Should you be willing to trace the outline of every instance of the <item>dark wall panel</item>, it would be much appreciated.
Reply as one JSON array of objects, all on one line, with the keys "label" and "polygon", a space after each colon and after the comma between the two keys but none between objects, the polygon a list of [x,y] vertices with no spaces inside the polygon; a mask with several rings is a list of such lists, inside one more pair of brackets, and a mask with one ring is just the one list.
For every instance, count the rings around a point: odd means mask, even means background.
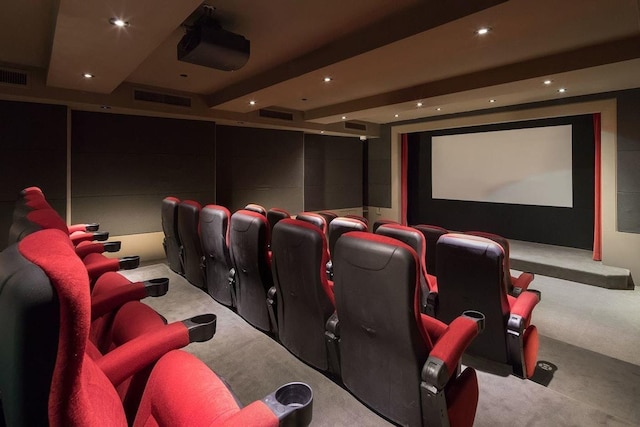
[{"label": "dark wall panel", "polygon": [[304,209],[308,211],[337,209],[363,206],[363,144],[358,138],[339,137],[309,134],[305,134],[304,143]]},{"label": "dark wall panel", "polygon": [[[408,175],[409,193],[408,219],[410,224],[426,223],[442,226],[451,230],[476,230],[489,231],[514,239],[588,249],[592,249],[593,239],[594,205],[594,146],[593,119],[591,115],[569,117],[473,127],[420,133],[409,135],[409,171]],[[573,208],[566,208],[432,199],[431,190],[431,137],[439,135],[480,132],[541,126],[554,126],[563,124],[572,124]],[[526,161],[526,159],[514,159],[513,161]]]},{"label": "dark wall panel", "polygon": [[50,204],[64,217],[66,216],[66,183],[67,109],[63,106],[6,101],[0,101],[0,168],[2,175],[0,182],[0,250],[6,246],[8,231],[11,225],[14,205],[19,191],[28,186],[38,186],[43,189]]},{"label": "dark wall panel", "polygon": [[216,153],[217,163],[217,203],[226,206],[232,212],[245,206],[249,203],[257,203],[267,208],[276,207],[287,210],[293,215],[303,209],[303,134],[299,132],[226,126],[217,126],[217,149]]},{"label": "dark wall panel", "polygon": [[381,125],[381,138],[368,139],[368,169],[367,173],[368,179],[368,206],[391,208],[391,129],[389,125]]},{"label": "dark wall panel", "polygon": [[161,231],[160,208],[162,199],[170,195],[183,199],[193,199],[203,204],[215,202],[215,123],[211,122],[86,112],[75,111],[72,115],[72,222],[96,221],[113,235],[122,235]]},{"label": "dark wall panel", "polygon": [[640,109],[640,90],[625,92],[618,96],[617,113],[618,130],[617,151],[617,230],[623,232],[640,233]]}]

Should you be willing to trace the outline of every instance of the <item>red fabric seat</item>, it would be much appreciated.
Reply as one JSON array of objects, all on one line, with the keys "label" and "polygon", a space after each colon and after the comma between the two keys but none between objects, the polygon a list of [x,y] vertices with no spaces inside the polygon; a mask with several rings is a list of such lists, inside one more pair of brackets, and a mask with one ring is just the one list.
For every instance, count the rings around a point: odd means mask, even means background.
[{"label": "red fabric seat", "polygon": [[492,240],[477,236],[449,233],[438,240],[437,274],[439,287],[439,301],[438,318],[446,323],[451,322],[463,310],[475,310],[483,313],[486,318],[486,326],[483,334],[475,340],[468,350],[469,354],[503,364],[511,366],[514,374],[523,378],[530,378],[535,370],[538,347],[538,336],[536,327],[531,324],[532,312],[540,297],[539,292],[525,291],[516,297],[507,294],[504,272],[505,253],[502,246]]},{"label": "red fabric seat", "polygon": [[458,376],[458,367],[463,353],[483,326],[471,317],[460,316],[448,325],[420,312],[420,264],[416,252],[406,244],[388,237],[364,232],[351,232],[342,236],[336,245],[334,253],[336,306],[340,325],[340,346],[342,379],[346,387],[363,402],[394,422],[403,425],[472,426],[478,401],[478,386],[475,371],[468,367]]}]

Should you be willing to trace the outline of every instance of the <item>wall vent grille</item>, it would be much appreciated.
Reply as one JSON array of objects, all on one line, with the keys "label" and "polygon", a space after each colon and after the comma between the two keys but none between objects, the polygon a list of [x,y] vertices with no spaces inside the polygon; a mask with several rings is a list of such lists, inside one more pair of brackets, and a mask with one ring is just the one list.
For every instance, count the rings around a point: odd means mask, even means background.
[{"label": "wall vent grille", "polygon": [[259,112],[260,117],[270,118],[282,120],[293,121],[294,118],[293,113],[273,110],[265,109],[260,109]]},{"label": "wall vent grille", "polygon": [[29,81],[28,77],[28,73],[23,71],[0,68],[0,84],[7,85],[24,87],[28,86]]},{"label": "wall vent grille", "polygon": [[136,89],[134,91],[134,99],[140,101],[158,103],[176,106],[187,107],[191,107],[191,98],[148,91]]},{"label": "wall vent grille", "polygon": [[347,121],[348,122],[344,122],[344,125],[345,129],[357,130],[361,131],[365,131],[368,129],[367,128],[366,124],[359,123]]}]

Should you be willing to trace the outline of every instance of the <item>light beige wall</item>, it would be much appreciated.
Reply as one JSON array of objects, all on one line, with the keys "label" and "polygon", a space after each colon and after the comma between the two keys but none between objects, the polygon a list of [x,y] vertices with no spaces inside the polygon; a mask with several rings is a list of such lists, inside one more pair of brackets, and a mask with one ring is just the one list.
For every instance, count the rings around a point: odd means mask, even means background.
[{"label": "light beige wall", "polygon": [[[165,260],[165,255],[162,243],[164,236],[163,232],[156,232],[152,233],[147,233],[131,235],[115,236],[110,236],[110,241],[121,241],[122,245],[121,250],[116,253],[104,253],[111,258],[118,258],[137,255],[141,257],[141,262],[145,262],[161,260]],[[160,216],[160,209],[157,214]]]},{"label": "light beige wall", "polygon": [[[602,252],[603,264],[630,269],[634,278],[640,278],[640,234],[622,233],[616,230],[617,208],[616,204],[617,132],[616,99],[605,100],[499,113],[482,114],[475,116],[393,126],[391,130],[392,192],[392,209],[380,208],[380,217],[400,220],[400,134],[451,128],[458,128],[472,126],[584,114],[601,113],[601,128],[602,157],[601,182],[602,206],[601,212],[602,222]],[[377,207],[370,207],[370,216],[377,211]],[[373,214],[374,221],[377,214]]]}]

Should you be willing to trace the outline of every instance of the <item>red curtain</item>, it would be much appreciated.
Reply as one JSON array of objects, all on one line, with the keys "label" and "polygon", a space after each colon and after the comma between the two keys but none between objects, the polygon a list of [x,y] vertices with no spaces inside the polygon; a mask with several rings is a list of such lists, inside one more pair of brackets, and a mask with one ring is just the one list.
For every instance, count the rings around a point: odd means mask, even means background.
[{"label": "red curtain", "polygon": [[401,222],[403,225],[407,225],[407,214],[408,198],[407,185],[408,151],[408,134],[402,134],[401,137]]},{"label": "red curtain", "polygon": [[601,220],[601,116],[599,112],[593,115],[595,151],[595,177],[594,200],[594,232],[593,255],[593,260],[597,261],[601,261],[602,257],[601,250],[601,235],[602,231]]}]

